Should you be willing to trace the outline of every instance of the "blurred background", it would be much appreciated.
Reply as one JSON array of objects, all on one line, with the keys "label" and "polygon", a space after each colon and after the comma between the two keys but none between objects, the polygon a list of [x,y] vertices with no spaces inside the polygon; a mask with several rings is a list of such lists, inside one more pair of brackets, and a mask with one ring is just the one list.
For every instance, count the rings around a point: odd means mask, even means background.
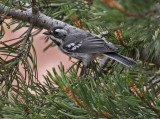
[{"label": "blurred background", "polygon": [[[40,34],[34,37],[34,45],[36,50],[37,56],[37,64],[39,80],[43,81],[43,75],[46,75],[47,71],[45,70],[47,70],[51,71],[54,66],[58,72],[58,64],[59,66],[62,61],[62,63],[65,67],[65,69],[66,69],[72,65],[72,63],[69,59],[69,57],[61,52],[58,48],[57,46],[49,48],[48,50],[44,51],[43,51],[47,44],[51,43],[52,41],[45,43],[44,38],[45,38],[45,34],[44,36],[43,33],[45,30],[43,30]],[[5,25],[6,34],[2,39],[1,41],[6,41],[12,39],[17,38],[27,29],[23,28],[21,30],[14,32],[11,31],[18,25],[14,24],[16,25],[12,25],[10,29],[7,29]],[[11,41],[6,44],[10,44],[14,42],[16,41]],[[74,59],[72,58],[72,61],[76,59]],[[3,57],[5,56],[0,56]]]}]

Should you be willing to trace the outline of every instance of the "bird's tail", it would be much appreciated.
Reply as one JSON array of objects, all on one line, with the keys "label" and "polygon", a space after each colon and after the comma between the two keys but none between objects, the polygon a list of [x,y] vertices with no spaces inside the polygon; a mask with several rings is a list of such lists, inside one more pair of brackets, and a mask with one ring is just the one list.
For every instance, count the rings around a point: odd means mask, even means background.
[{"label": "bird's tail", "polygon": [[114,52],[108,52],[106,53],[105,53],[108,57],[117,61],[129,67],[130,67],[135,64],[137,63],[133,60],[129,58],[122,55],[118,54]]}]

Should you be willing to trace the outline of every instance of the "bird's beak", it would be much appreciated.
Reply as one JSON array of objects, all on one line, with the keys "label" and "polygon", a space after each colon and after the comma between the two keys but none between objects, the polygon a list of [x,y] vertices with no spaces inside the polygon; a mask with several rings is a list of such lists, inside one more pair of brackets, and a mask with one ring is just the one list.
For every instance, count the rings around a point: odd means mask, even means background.
[{"label": "bird's beak", "polygon": [[49,35],[49,31],[47,31],[42,34]]}]

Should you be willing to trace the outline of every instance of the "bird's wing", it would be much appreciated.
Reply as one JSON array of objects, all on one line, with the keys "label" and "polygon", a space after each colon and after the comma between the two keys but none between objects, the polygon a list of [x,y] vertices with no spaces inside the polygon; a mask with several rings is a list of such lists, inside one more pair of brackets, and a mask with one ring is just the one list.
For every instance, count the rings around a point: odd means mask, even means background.
[{"label": "bird's wing", "polygon": [[66,38],[66,42],[64,43],[63,47],[66,51],[78,53],[102,53],[111,52],[115,52],[116,48],[111,43],[107,42],[100,38],[96,36],[94,36],[91,34],[84,35],[80,34],[76,35],[68,35],[70,36]]}]

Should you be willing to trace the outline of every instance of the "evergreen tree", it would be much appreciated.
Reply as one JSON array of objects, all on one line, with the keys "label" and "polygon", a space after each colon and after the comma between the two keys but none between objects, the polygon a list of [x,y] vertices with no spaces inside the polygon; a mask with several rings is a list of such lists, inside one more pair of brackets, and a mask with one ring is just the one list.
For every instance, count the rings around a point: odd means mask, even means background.
[{"label": "evergreen tree", "polygon": [[[1,39],[7,34],[4,29],[5,24],[9,30],[11,25],[16,24],[18,25],[11,31],[15,32],[27,26],[27,30],[15,40],[11,38],[7,41],[0,40],[0,80],[1,84],[0,103],[0,118],[12,118],[17,119],[21,118],[46,119],[50,119],[54,118],[61,119],[77,118],[81,119],[116,118],[156,119],[160,118],[160,93],[159,89],[160,85],[160,73],[159,69],[160,63],[160,5],[159,0],[76,0],[0,0],[0,37]],[[64,68],[63,63],[59,66],[60,74],[53,67],[53,72],[49,72],[45,77],[44,75],[45,82],[43,83],[38,80],[38,76],[36,51],[33,44],[34,37],[38,34],[40,34],[42,29],[48,29],[52,26],[57,26],[55,25],[64,26],[71,29],[71,32],[78,31],[82,29],[97,35],[105,31],[109,32],[103,37],[116,45],[119,53],[132,58],[138,63],[130,68],[124,66],[114,61],[107,59],[100,61],[101,57],[97,59],[91,64],[86,77],[79,77],[77,72],[81,69],[82,65],[78,62],[74,62],[72,66],[66,71]],[[46,46],[45,50],[55,45],[52,43]],[[100,70],[96,71],[100,63],[104,67]],[[7,44],[11,41],[13,42],[9,45]],[[9,22],[5,21],[10,18]],[[50,41],[47,37],[45,40]],[[19,70],[21,66],[23,69]]]}]

